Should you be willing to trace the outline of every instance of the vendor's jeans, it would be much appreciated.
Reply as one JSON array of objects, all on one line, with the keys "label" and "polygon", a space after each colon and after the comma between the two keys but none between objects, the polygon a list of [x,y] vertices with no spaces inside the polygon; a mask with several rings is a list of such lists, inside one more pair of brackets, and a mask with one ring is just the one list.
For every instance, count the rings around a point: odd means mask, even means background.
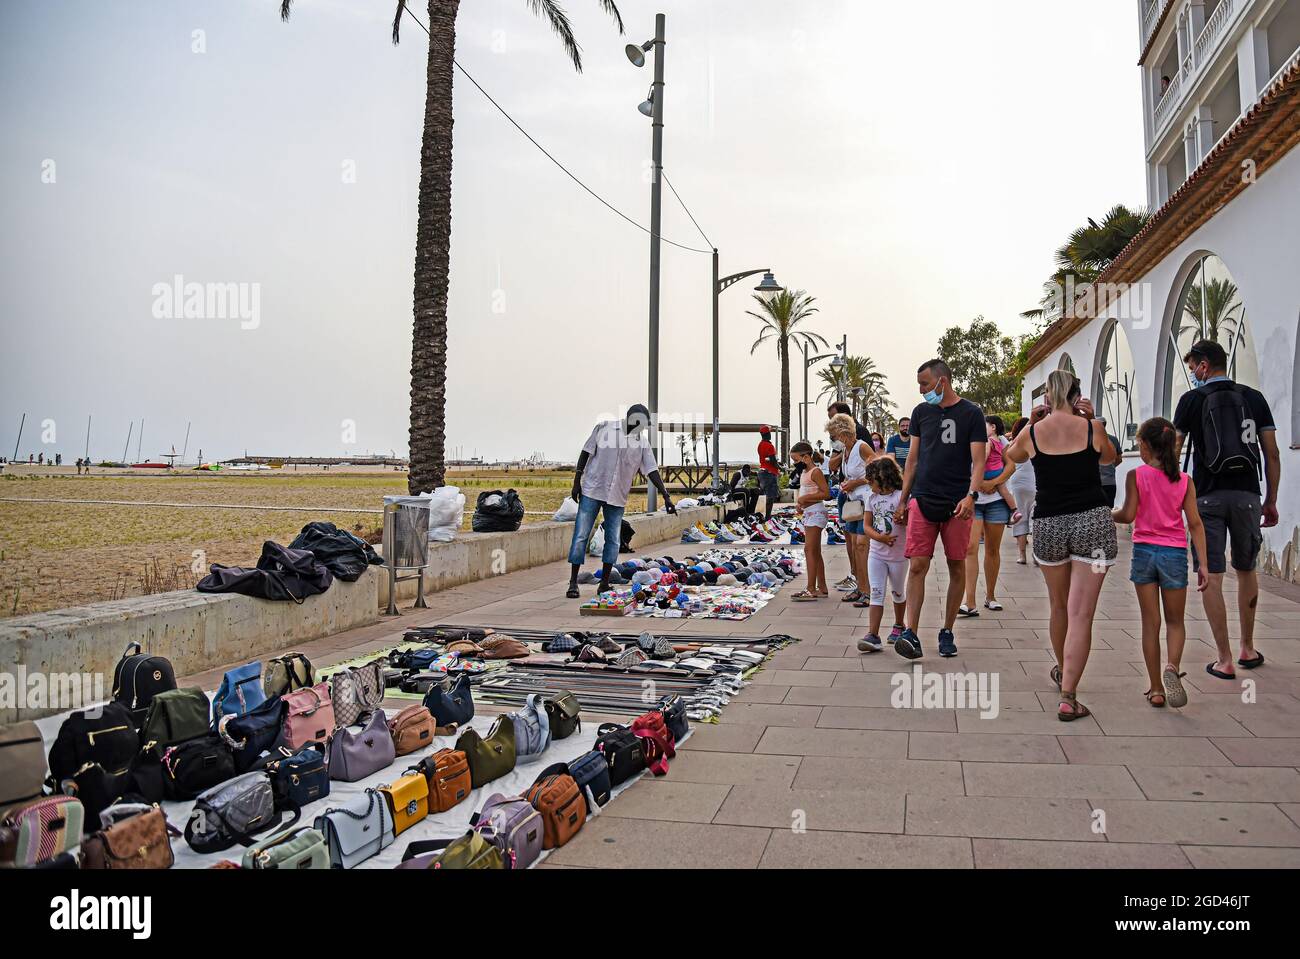
[{"label": "vendor's jeans", "polygon": [[569,564],[581,566],[585,561],[586,550],[594,529],[596,518],[603,508],[604,520],[604,541],[602,559],[603,564],[612,564],[617,562],[621,543],[622,523],[625,507],[614,506],[582,495],[569,556]]}]

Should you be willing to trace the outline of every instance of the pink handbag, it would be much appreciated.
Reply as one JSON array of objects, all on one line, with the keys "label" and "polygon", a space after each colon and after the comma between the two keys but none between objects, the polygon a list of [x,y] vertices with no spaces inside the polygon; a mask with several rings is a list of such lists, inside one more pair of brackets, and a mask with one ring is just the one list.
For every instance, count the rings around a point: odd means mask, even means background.
[{"label": "pink handbag", "polygon": [[285,694],[282,698],[287,707],[282,739],[284,745],[295,752],[312,742],[327,742],[335,730],[335,715],[328,683],[322,682],[314,685]]}]

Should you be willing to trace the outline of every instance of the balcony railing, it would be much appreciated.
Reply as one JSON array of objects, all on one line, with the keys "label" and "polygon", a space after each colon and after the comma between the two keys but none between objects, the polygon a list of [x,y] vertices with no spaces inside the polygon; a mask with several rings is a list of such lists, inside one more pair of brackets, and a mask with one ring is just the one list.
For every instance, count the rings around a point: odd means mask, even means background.
[{"label": "balcony railing", "polygon": [[1168,122],[1185,94],[1191,92],[1195,86],[1195,82],[1207,65],[1216,55],[1229,27],[1245,4],[1247,0],[1222,0],[1205,25],[1184,58],[1168,89],[1157,103],[1153,111],[1154,129],[1153,144],[1163,135]]},{"label": "balcony railing", "polygon": [[1151,0],[1144,13],[1142,27],[1142,44],[1144,48],[1149,41],[1163,5],[1168,0]]},{"label": "balcony railing", "polygon": [[1235,0],[1221,0],[1220,4],[1205,25],[1195,43],[1194,47],[1196,67],[1199,68],[1208,57],[1212,55],[1217,46],[1234,11],[1236,4]]},{"label": "balcony railing", "polygon": [[1157,134],[1163,129],[1175,105],[1181,99],[1182,73],[1175,76],[1156,105],[1154,113],[1154,124]]}]

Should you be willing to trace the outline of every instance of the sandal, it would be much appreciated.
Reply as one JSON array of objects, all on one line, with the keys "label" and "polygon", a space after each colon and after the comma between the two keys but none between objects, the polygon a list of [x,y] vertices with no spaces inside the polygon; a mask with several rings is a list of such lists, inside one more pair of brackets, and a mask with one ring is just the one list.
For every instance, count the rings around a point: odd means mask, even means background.
[{"label": "sandal", "polygon": [[[1149,704],[1155,708],[1164,708],[1166,705],[1166,697],[1164,693],[1153,689],[1150,689],[1144,694]],[[1159,702],[1155,702],[1158,698]]]},{"label": "sandal", "polygon": [[1215,664],[1211,663],[1206,665],[1206,672],[1213,677],[1229,681],[1235,681],[1235,675],[1223,672],[1215,668]]},{"label": "sandal", "polygon": [[1171,708],[1183,708],[1187,703],[1188,697],[1181,680],[1186,674],[1178,671],[1176,667],[1168,664],[1162,674],[1162,684],[1166,693],[1168,704]]},{"label": "sandal", "polygon": [[1061,669],[1059,665],[1054,665],[1049,674],[1050,679],[1051,679],[1060,691],[1063,679]]},{"label": "sandal", "polygon": [[855,603],[863,599],[863,594],[857,589],[855,588],[844,596],[841,601],[847,603]]},{"label": "sandal", "polygon": [[992,611],[1003,611],[1004,607],[996,599],[992,599],[985,602],[984,607]]},{"label": "sandal", "polygon": [[977,608],[967,606],[963,603],[958,610],[958,614],[968,618],[974,618],[979,617],[980,614]]},{"label": "sandal", "polygon": [[791,600],[794,602],[810,602],[815,601],[821,597],[807,590],[802,590],[792,595]]},{"label": "sandal", "polygon": [[1244,669],[1251,670],[1255,669],[1263,665],[1265,660],[1262,653],[1256,651],[1256,658],[1249,660],[1242,658],[1238,658],[1237,665]]},{"label": "sandal", "polygon": [[570,586],[566,593],[566,599],[580,599],[580,594],[578,588],[575,586]]},{"label": "sandal", "polygon": [[1091,715],[1090,709],[1077,701],[1077,694],[1062,692],[1057,717],[1061,722],[1071,722]]}]

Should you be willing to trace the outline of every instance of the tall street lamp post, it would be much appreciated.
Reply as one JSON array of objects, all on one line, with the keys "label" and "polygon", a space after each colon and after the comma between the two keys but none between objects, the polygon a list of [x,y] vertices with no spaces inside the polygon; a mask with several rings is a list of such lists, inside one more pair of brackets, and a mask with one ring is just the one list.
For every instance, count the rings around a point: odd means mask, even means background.
[{"label": "tall street lamp post", "polygon": [[847,364],[847,333],[838,346],[839,353],[831,363],[831,367],[834,371],[836,378],[837,401],[842,403],[845,399],[844,385],[845,387],[844,377]]},{"label": "tall street lamp post", "polygon": [[809,372],[812,367],[821,362],[838,356],[838,354],[826,354],[814,357],[808,357],[808,343],[805,339],[802,347],[804,363],[804,401],[802,405],[802,439],[808,439],[809,432],[808,410],[810,406],[809,395]]}]

